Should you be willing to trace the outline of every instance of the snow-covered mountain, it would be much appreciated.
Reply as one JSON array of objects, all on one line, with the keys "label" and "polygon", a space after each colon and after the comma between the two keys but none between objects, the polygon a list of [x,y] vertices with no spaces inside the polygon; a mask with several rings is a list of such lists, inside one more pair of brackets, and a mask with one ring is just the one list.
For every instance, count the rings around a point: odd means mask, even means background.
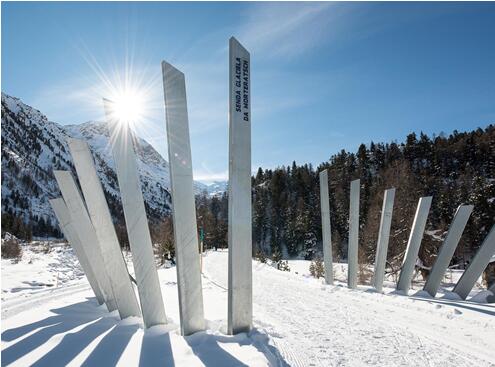
[{"label": "snow-covered mountain", "polygon": [[208,184],[204,184],[206,185],[206,192],[211,196],[220,196],[225,192],[227,191],[228,187],[228,181],[215,181],[213,182]]},{"label": "snow-covered mountain", "polygon": [[[82,138],[87,141],[94,156],[98,173],[102,182],[112,213],[121,213],[120,198],[113,160],[108,142],[109,134],[104,122],[89,122],[78,125],[60,125],[47,119],[41,112],[25,104],[21,100],[2,93],[2,126],[2,213],[8,213],[21,218],[27,223],[31,223],[34,232],[43,232],[43,228],[35,228],[40,223],[41,227],[55,227],[56,222],[47,199],[60,196],[52,171],[56,169],[70,170],[75,172],[66,141],[68,137]],[[138,157],[138,164],[145,204],[151,220],[160,218],[169,213],[171,206],[169,168],[168,163],[148,142],[138,137],[133,141]],[[197,194],[206,190],[206,185],[196,182],[195,187]]]}]

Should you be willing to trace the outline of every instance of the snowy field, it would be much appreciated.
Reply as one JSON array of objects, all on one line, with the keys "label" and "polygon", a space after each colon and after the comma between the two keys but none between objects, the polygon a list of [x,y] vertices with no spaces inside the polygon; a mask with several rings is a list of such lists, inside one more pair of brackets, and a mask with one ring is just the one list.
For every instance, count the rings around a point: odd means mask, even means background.
[{"label": "snowy field", "polygon": [[[184,338],[180,336],[178,326],[179,319],[175,268],[158,269],[169,324],[144,331],[139,319],[119,320],[116,312],[109,314],[103,306],[98,306],[89,286],[68,246],[52,244],[50,252],[42,243],[33,248],[24,247],[23,259],[17,264],[2,259],[2,366],[78,366],[108,366],[112,365],[133,366],[287,366],[495,366],[495,304],[453,300],[447,291],[446,297],[434,299],[418,295],[409,297],[393,293],[393,288],[385,288],[385,294],[374,293],[366,285],[350,291],[339,280],[336,286],[328,286],[308,275],[309,262],[301,260],[290,261],[291,272],[279,271],[268,265],[253,262],[254,301],[254,329],[251,333],[234,336],[225,336],[227,307],[227,251],[209,252],[204,255],[203,289],[208,331]],[[345,281],[345,264],[335,264],[336,279]]]}]

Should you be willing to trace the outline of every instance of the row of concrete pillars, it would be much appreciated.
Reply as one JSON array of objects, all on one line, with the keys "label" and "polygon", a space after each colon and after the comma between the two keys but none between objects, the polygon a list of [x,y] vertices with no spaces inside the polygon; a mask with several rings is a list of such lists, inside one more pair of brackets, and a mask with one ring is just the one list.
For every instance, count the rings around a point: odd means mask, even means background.
[{"label": "row of concrete pillars", "polygon": [[[473,205],[460,205],[455,212],[453,220],[423,289],[434,298],[436,294],[454,253],[469,218],[473,210]],[[432,200],[431,196],[420,198],[417,207],[397,285],[397,290],[407,294],[411,286],[416,263]],[[373,281],[373,286],[378,292],[382,293],[395,194],[395,188],[385,190],[376,251]],[[495,224],[491,229],[474,257],[453,289],[462,299],[466,299],[475,283],[487,266],[495,251]],[[350,193],[349,226],[348,259],[348,287],[355,289],[357,285],[358,263],[359,217],[360,179],[351,182]],[[328,184],[328,171],[324,170],[320,172],[320,193],[324,259],[325,267],[325,279],[327,284],[333,284],[331,229]]]}]

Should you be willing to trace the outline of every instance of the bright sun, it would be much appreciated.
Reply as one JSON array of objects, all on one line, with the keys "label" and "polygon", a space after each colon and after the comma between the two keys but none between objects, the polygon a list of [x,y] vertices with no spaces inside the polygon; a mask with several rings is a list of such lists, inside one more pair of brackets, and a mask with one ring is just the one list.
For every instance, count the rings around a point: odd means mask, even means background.
[{"label": "bright sun", "polygon": [[144,107],[143,102],[143,98],[142,94],[137,91],[128,89],[123,91],[116,94],[112,99],[112,111],[116,119],[117,119],[121,122],[134,123],[138,121],[143,118]]}]

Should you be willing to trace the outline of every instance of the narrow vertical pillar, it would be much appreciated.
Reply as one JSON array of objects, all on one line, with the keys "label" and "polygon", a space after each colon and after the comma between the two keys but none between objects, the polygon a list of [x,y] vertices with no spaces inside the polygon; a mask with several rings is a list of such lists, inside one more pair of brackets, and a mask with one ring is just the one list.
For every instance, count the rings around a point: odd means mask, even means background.
[{"label": "narrow vertical pillar", "polygon": [[486,268],[495,252],[495,225],[493,225],[468,267],[464,272],[452,291],[456,293],[463,299],[466,299],[477,280]]},{"label": "narrow vertical pillar", "polygon": [[229,41],[229,157],[228,240],[229,251],[228,272],[228,334],[234,334],[251,330],[252,322],[252,231],[251,198],[251,126],[250,103],[250,54],[233,36]]},{"label": "narrow vertical pillar", "polygon": [[144,323],[146,328],[156,325],[167,323],[158,275],[155,263],[153,250],[139,177],[131,130],[127,121],[120,121],[113,110],[111,101],[103,100],[110,134],[110,140],[117,176],[132,255]]},{"label": "narrow vertical pillar", "polygon": [[103,304],[105,300],[91,265],[85,252],[84,248],[74,227],[73,226],[69,211],[63,199],[61,198],[57,198],[49,200],[51,206],[59,223],[59,227],[73,249],[93,291],[99,304]]},{"label": "narrow vertical pillar", "polygon": [[54,175],[59,187],[73,223],[79,238],[85,250],[85,252],[97,278],[108,309],[111,312],[117,309],[117,305],[109,277],[107,272],[107,268],[101,253],[101,247],[98,241],[94,228],[87,211],[82,197],[78,189],[71,173],[67,171],[59,171],[55,170]]},{"label": "narrow vertical pillar", "polygon": [[375,288],[378,292],[382,292],[386,263],[389,241],[389,240],[395,194],[395,188],[385,190],[380,223],[376,254],[374,271],[373,284]]},{"label": "narrow vertical pillar", "polygon": [[330,211],[329,200],[328,177],[328,170],[325,169],[319,173],[320,187],[320,204],[321,210],[322,230],[323,250],[325,273],[325,280],[327,284],[333,284],[333,260],[331,236],[331,230]]},{"label": "narrow vertical pillar", "polygon": [[397,286],[397,290],[401,290],[407,294],[411,285],[416,262],[418,255],[420,246],[423,236],[432,200],[432,196],[429,197],[421,197],[418,204],[414,220],[408,242]]},{"label": "narrow vertical pillar", "polygon": [[434,264],[423,289],[428,292],[431,296],[435,297],[439,287],[454,253],[465,227],[473,209],[473,205],[460,205],[457,209],[450,227],[441,247],[437,258]]},{"label": "narrow vertical pillar", "polygon": [[184,74],[163,60],[162,67],[166,116],[167,135],[173,208],[173,222],[177,264],[176,265],[178,284],[181,331],[182,335],[188,335],[205,329],[200,263],[200,256],[198,252],[198,240],[193,180],[192,162],[188,119],[185,80]]},{"label": "narrow vertical pillar", "polygon": [[357,288],[358,259],[358,249],[359,227],[359,210],[360,188],[360,180],[358,179],[351,182],[349,216],[349,227],[348,250],[348,287],[352,289]]},{"label": "narrow vertical pillar", "polygon": [[69,147],[77,173],[89,214],[95,230],[112,287],[119,311],[120,317],[123,319],[132,316],[140,317],[141,314],[139,306],[120,247],[101,183],[97,174],[92,155],[86,142],[82,140],[69,138],[68,143]]}]

